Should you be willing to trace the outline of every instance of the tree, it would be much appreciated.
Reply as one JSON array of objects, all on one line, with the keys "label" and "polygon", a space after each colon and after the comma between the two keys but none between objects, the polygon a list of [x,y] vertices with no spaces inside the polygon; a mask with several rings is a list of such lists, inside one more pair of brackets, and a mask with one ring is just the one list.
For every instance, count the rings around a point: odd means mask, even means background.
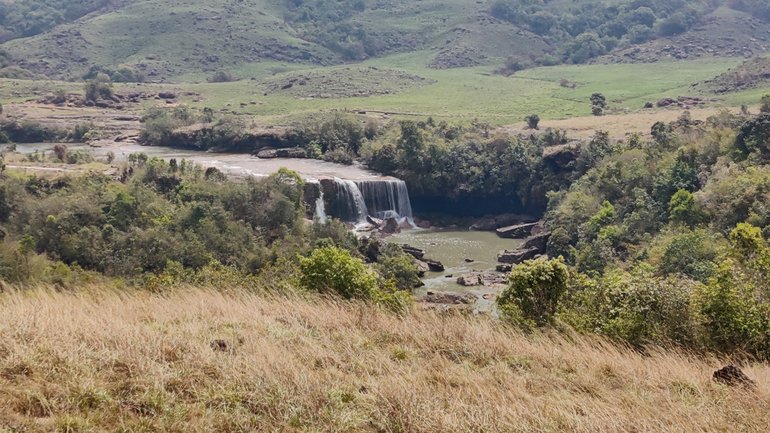
[{"label": "tree", "polygon": [[766,158],[770,158],[770,112],[760,114],[754,118],[747,121],[742,125],[736,138],[735,146],[740,153],[744,156],[754,153]]},{"label": "tree", "polygon": [[767,303],[758,302],[758,294],[751,284],[747,284],[738,264],[729,258],[721,264],[715,276],[704,286],[694,294],[698,321],[703,331],[704,343],[709,347],[724,352],[743,351],[759,355],[766,360],[770,355],[770,311]]},{"label": "tree", "polygon": [[601,55],[606,52],[606,46],[595,32],[586,32],[576,37],[572,43],[565,46],[565,54],[566,60],[576,64],[584,63],[590,59]]},{"label": "tree", "polygon": [[593,93],[590,98],[591,103],[592,107],[592,113],[596,116],[601,116],[607,107],[606,98],[603,94],[599,93]]},{"label": "tree", "polygon": [[422,132],[417,124],[413,121],[403,121],[400,123],[401,129],[401,135],[397,143],[398,150],[402,153],[406,167],[414,170],[418,170],[420,165],[420,155],[424,146],[424,138]]},{"label": "tree", "polygon": [[529,328],[549,324],[556,312],[560,297],[566,292],[569,275],[569,271],[563,260],[559,258],[554,260],[539,259],[526,262],[515,267],[509,277],[509,285],[501,294],[496,302],[502,318],[511,323]]},{"label": "tree", "polygon": [[673,222],[681,223],[692,227],[700,221],[701,217],[700,213],[697,208],[693,194],[685,189],[679,189],[672,197],[669,203],[669,220]]},{"label": "tree", "polygon": [[393,281],[398,290],[408,291],[421,286],[423,282],[420,280],[417,267],[408,255],[400,254],[401,255],[382,257],[377,264],[378,271],[383,278]]},{"label": "tree", "polygon": [[539,130],[539,124],[540,118],[537,114],[533,114],[526,117],[525,120],[527,124],[530,129]]},{"label": "tree", "polygon": [[352,257],[349,252],[337,247],[323,247],[315,250],[307,257],[300,257],[300,285],[305,289],[322,293],[339,295],[346,299],[371,299],[377,288],[377,279],[375,274],[359,259]]},{"label": "tree", "polygon": [[99,74],[95,79],[86,81],[84,87],[86,100],[94,102],[100,99],[111,99],[113,96],[112,84],[109,77],[103,76],[103,74]]},{"label": "tree", "polygon": [[53,147],[53,151],[57,159],[61,162],[65,160],[68,150],[66,145],[62,144],[57,144]]}]

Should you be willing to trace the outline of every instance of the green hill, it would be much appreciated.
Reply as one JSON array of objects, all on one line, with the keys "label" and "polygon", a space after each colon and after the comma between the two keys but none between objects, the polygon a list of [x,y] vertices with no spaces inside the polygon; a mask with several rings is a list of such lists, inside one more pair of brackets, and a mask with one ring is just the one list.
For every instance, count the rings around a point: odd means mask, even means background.
[{"label": "green hill", "polygon": [[[688,57],[753,55],[765,51],[769,26],[762,10],[746,8],[744,13],[704,0],[541,1],[533,0],[501,0],[469,2],[464,0],[210,0],[84,0],[65,3],[59,0],[37,0],[29,2],[0,1],[0,50],[5,52],[0,68],[12,65],[17,76],[20,68],[28,74],[60,79],[80,79],[91,70],[117,71],[124,68],[133,74],[110,74],[125,80],[176,81],[194,74],[212,79],[216,71],[237,71],[246,68],[272,73],[289,65],[333,65],[389,56],[396,53],[420,52],[426,67],[437,69],[490,65],[504,72],[563,63],[584,63],[608,53],[612,61],[654,61],[658,58],[682,57],[660,49],[670,44],[688,45]],[[744,28],[748,31],[748,43],[735,29]],[[0,69],[0,75],[13,75]]]}]

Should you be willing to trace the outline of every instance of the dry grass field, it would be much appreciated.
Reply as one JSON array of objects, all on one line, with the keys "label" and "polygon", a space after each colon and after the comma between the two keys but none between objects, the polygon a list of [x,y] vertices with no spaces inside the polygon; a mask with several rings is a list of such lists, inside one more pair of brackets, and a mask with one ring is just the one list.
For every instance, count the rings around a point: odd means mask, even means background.
[{"label": "dry grass field", "polygon": [[45,289],[0,295],[0,431],[5,432],[479,432],[766,432],[770,423],[770,366],[759,364],[745,366],[744,371],[758,383],[755,389],[733,388],[713,382],[710,375],[724,360],[694,357],[675,351],[654,351],[645,355],[594,339],[519,334],[504,328],[492,319],[418,310],[402,318],[366,305],[293,297],[283,298],[191,288],[162,294],[92,291],[60,293]]}]

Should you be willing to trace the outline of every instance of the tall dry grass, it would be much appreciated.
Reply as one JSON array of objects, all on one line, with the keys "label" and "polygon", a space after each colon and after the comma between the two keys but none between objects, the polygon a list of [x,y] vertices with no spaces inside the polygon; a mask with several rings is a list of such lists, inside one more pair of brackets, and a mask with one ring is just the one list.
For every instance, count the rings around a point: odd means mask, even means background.
[{"label": "tall dry grass", "polygon": [[[658,351],[644,355],[591,338],[570,338],[544,335],[526,336],[508,331],[493,320],[422,311],[399,317],[368,306],[323,300],[286,299],[191,289],[164,295],[105,293],[62,294],[44,290],[0,295],[0,431],[235,432],[546,432],[550,431],[607,432],[768,432],[770,425],[770,367],[756,364],[744,369],[758,384],[755,390],[728,387],[711,382],[711,374],[722,362],[715,359],[701,359],[674,351]],[[224,340],[225,351],[211,349],[212,340]]]}]

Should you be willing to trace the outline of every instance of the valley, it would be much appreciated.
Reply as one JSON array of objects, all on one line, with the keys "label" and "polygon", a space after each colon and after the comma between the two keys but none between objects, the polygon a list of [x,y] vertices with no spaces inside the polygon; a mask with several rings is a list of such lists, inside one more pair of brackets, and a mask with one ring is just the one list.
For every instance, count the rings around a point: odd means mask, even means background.
[{"label": "valley", "polygon": [[764,0],[0,0],[0,432],[421,432],[580,432],[765,431],[770,389],[770,8]]}]

